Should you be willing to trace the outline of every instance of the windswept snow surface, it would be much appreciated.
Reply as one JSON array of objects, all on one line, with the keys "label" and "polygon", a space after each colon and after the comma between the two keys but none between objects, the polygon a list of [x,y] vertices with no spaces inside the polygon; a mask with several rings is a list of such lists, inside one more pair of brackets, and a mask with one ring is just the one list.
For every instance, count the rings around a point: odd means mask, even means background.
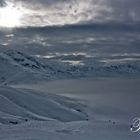
[{"label": "windswept snow surface", "polygon": [[[130,130],[130,126],[133,118],[140,115],[139,106],[140,105],[139,100],[139,93],[140,89],[139,84],[139,79],[123,78],[94,78],[92,79],[64,80],[52,81],[52,82],[28,85],[13,85],[14,88],[9,88],[4,86],[0,87],[0,92],[1,98],[0,102],[3,106],[0,106],[0,122],[1,120],[0,129],[0,140],[72,140],[70,139],[77,140],[113,140],[140,140],[140,132],[132,133]],[[51,94],[44,93],[47,89]]]},{"label": "windswept snow surface", "polygon": [[[65,122],[70,121],[86,120],[87,119],[85,114],[77,111],[78,109],[78,105],[80,108],[80,104],[76,103],[73,103],[75,102],[71,100],[66,98],[48,94],[38,93],[32,90],[19,90],[11,88],[4,86],[6,87],[0,87],[0,110],[1,114],[0,118],[0,122],[4,124],[21,123],[19,122],[25,121],[23,122],[30,120],[46,120],[53,119]],[[14,118],[15,120],[15,121],[13,120]]]}]

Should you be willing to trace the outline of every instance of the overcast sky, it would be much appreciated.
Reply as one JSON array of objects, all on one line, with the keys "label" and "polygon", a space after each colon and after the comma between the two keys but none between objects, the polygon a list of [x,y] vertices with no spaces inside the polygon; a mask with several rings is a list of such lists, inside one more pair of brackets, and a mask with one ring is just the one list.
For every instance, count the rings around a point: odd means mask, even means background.
[{"label": "overcast sky", "polygon": [[4,3],[9,1],[13,3],[13,7],[17,8],[23,15],[21,21],[22,25],[29,26],[37,26],[54,25],[58,25],[84,23],[89,23],[102,22],[100,23],[109,22],[115,22],[132,23],[136,23],[140,21],[140,0],[4,0],[0,0],[0,4],[1,8],[7,5]]}]

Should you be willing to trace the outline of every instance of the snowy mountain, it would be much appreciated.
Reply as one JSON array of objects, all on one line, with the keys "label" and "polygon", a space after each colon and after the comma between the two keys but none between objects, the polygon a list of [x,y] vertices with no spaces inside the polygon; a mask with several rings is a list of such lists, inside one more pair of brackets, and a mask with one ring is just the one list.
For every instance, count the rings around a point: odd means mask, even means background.
[{"label": "snowy mountain", "polygon": [[[139,94],[137,94],[139,88],[135,88],[136,91],[133,93],[133,87],[139,83],[138,81],[131,82],[128,77],[131,76],[140,76],[140,66],[139,62],[131,63],[105,63],[96,61],[93,59],[87,59],[83,60],[83,65],[72,65],[59,60],[43,59],[14,50],[7,50],[0,53],[0,109],[0,139],[4,140],[35,139],[39,140],[40,138],[46,140],[50,135],[50,139],[76,139],[90,140],[96,137],[102,140],[107,137],[111,140],[115,137],[120,139],[129,140],[133,139],[137,140],[140,138],[131,134],[129,130],[130,126],[130,122],[125,122],[124,120],[128,114],[131,114],[127,119],[131,116],[135,107],[129,107],[133,102],[139,99]],[[83,77],[92,77],[96,81],[95,83],[89,80],[88,80],[81,85],[80,82],[71,84],[68,83],[64,80],[62,91],[62,94],[51,91],[50,92],[46,84],[50,80],[79,78]],[[96,83],[100,83],[98,78],[94,77],[102,77],[109,77],[118,76],[122,77],[125,76],[129,79],[121,83],[119,78],[117,83],[104,85],[102,84],[96,85]],[[74,99],[62,96],[68,93],[73,94],[72,89],[76,89],[79,85],[80,89],[78,93],[74,91],[74,95],[79,97],[78,99]],[[118,84],[119,82],[124,88],[127,81],[130,81],[126,87],[127,90],[122,89],[122,92],[119,92]],[[61,92],[60,80],[58,85],[53,84],[52,87],[54,90],[58,88]],[[41,86],[45,86],[46,88],[42,93]],[[82,96],[91,98],[83,100]],[[104,89],[108,89],[110,90],[105,92]],[[93,90],[89,87],[90,84]],[[128,95],[129,92],[133,94]],[[32,87],[33,84],[36,88]],[[106,81],[102,82],[106,84]],[[135,105],[139,107],[139,104]],[[68,88],[69,90],[64,90]],[[85,84],[89,85],[85,86]],[[97,90],[101,89],[101,91]]]},{"label": "snowy mountain", "polygon": [[59,96],[52,94],[42,93],[32,90],[15,89],[6,86],[2,86],[1,88],[0,86],[0,123],[9,124],[16,124],[30,120],[40,120],[45,121],[54,120],[58,120],[63,122],[72,121],[82,120],[86,120],[87,118],[86,114],[82,113],[83,112],[78,110],[82,110],[82,106],[81,104],[77,102],[77,103],[73,100],[65,97]]},{"label": "snowy mountain", "polygon": [[72,65],[62,62],[56,60],[44,59],[44,60],[30,56],[24,53],[18,51],[12,50],[8,50],[0,53],[0,83],[4,84],[17,83],[30,83],[34,82],[35,83],[39,81],[46,81],[54,79],[59,79],[83,77],[98,76],[113,76],[120,75],[124,76],[133,75],[139,75],[140,73],[140,64],[136,63],[112,64],[107,65],[103,63],[96,62],[95,60],[85,60],[84,65]]},{"label": "snowy mountain", "polygon": [[8,51],[1,53],[0,54],[0,82],[4,84],[11,83],[11,82],[14,83],[18,82],[19,83],[30,82],[41,81],[39,80],[44,81],[44,80],[46,81],[55,78],[56,74],[58,75],[55,69],[54,71],[53,68],[49,66],[43,64],[32,57],[18,51],[8,50]]}]

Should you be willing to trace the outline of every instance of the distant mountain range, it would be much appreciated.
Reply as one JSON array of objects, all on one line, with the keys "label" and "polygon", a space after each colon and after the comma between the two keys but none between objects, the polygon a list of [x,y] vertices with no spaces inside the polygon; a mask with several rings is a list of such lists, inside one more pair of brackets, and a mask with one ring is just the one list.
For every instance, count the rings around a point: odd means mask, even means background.
[{"label": "distant mountain range", "polygon": [[86,65],[71,65],[56,61],[57,60],[53,60],[47,59],[43,60],[38,58],[33,57],[21,52],[13,50],[7,50],[7,51],[0,53],[0,83],[2,84],[23,83],[36,83],[40,81],[46,81],[56,79],[74,78],[81,77],[103,76],[117,76],[115,75],[122,76],[139,76],[140,74],[140,67],[139,63],[112,64],[108,65],[99,65],[95,62],[91,60],[86,60],[87,62],[83,63]]}]

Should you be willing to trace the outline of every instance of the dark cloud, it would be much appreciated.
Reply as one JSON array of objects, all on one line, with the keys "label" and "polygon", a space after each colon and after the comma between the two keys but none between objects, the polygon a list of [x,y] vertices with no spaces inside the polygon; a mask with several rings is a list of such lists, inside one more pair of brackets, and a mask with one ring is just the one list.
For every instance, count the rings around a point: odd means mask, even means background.
[{"label": "dark cloud", "polygon": [[140,1],[138,0],[106,0],[109,2],[107,3],[109,8],[110,6],[112,9],[112,10],[109,15],[110,17],[111,15],[113,19],[125,21],[130,22],[140,21]]},{"label": "dark cloud", "polygon": [[[86,22],[90,23],[105,22],[112,22],[135,23],[140,22],[140,0],[85,0],[35,0],[8,0],[14,3],[17,7],[21,8],[24,14],[23,23],[25,25],[32,25],[36,26],[41,25],[49,25],[68,24],[73,24]],[[6,3],[2,0],[1,0],[0,5],[4,5]]]},{"label": "dark cloud", "polygon": [[6,2],[4,0],[0,0],[0,7],[2,7],[6,6]]}]

